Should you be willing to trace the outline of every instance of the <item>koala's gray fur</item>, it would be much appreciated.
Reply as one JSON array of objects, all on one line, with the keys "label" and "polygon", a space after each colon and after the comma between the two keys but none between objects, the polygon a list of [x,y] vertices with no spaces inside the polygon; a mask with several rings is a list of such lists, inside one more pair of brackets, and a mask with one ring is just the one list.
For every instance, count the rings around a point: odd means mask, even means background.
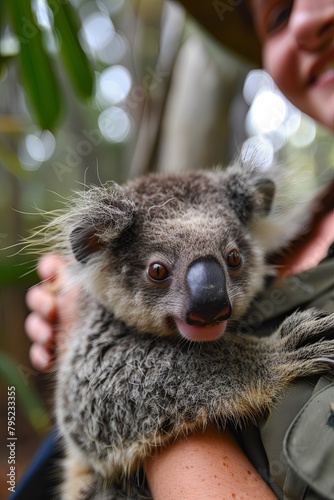
[{"label": "koala's gray fur", "polygon": [[[72,258],[72,275],[83,287],[78,320],[66,341],[64,352],[60,353],[57,371],[56,410],[60,434],[64,439],[67,457],[62,495],[63,500],[114,500],[141,498],[137,474],[144,459],[155,451],[156,447],[172,442],[175,438],[211,424],[223,429],[227,421],[236,422],[266,412],[293,378],[327,370],[334,357],[334,340],[319,340],[334,324],[334,316],[323,317],[313,311],[293,314],[271,337],[261,339],[236,333],[232,326],[246,311],[255,295],[262,289],[265,277],[274,271],[268,263],[268,254],[282,248],[297,234],[305,220],[294,213],[280,216],[275,208],[273,179],[256,170],[236,166],[226,169],[167,176],[151,175],[124,185],[93,188],[76,196],[70,209],[51,222],[45,233],[53,248]],[[206,327],[189,320],[188,310],[192,308],[188,272],[194,263],[209,261],[219,268],[224,278],[228,307],[228,319],[219,319],[227,328],[218,340],[207,342],[187,341],[177,325],[187,323],[192,333]],[[150,263],[162,263],[168,270],[168,278],[160,282],[151,281],[148,274]],[[241,253],[242,265],[238,268],[228,268],[226,256],[235,248]],[[215,326],[208,320],[205,324],[209,332]]]}]

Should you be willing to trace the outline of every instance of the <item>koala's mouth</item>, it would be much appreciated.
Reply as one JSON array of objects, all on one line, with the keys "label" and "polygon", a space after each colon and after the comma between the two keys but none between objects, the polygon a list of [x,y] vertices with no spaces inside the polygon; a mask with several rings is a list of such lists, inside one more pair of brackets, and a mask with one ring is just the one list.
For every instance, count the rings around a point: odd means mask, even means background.
[{"label": "koala's mouth", "polygon": [[177,328],[180,334],[187,339],[193,341],[211,341],[219,339],[224,333],[226,329],[227,324],[227,320],[202,326],[200,325],[190,325],[179,319],[175,318],[174,320]]}]

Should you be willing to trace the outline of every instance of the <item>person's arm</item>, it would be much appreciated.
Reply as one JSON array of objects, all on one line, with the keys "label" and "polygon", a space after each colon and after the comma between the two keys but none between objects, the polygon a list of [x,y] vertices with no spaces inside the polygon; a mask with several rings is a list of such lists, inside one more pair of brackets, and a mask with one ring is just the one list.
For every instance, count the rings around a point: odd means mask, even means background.
[{"label": "person's arm", "polygon": [[200,432],[192,434],[173,443],[170,447],[157,450],[156,456],[146,460],[144,465],[148,481],[154,500],[201,500],[205,498],[221,500],[228,499],[270,500],[277,498],[251,464],[229,431],[219,432],[209,427],[204,433]]}]

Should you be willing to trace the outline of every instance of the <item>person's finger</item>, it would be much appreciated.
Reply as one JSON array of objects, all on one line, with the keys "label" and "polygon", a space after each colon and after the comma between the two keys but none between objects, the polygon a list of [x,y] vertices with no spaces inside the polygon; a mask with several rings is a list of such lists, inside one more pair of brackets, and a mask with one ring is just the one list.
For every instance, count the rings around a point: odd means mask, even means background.
[{"label": "person's finger", "polygon": [[40,344],[35,343],[31,345],[30,352],[29,351],[30,360],[32,364],[36,369],[41,370],[49,369],[53,362],[53,355],[47,349],[43,348]]},{"label": "person's finger", "polygon": [[37,269],[40,276],[42,280],[52,280],[57,278],[59,274],[62,274],[62,271],[67,263],[67,261],[61,256],[57,254],[48,254],[41,257],[38,263]]},{"label": "person's finger", "polygon": [[47,284],[42,284],[34,287],[29,290],[26,295],[26,304],[30,310],[36,312],[45,319],[49,321],[54,321],[56,313],[56,304],[54,296]]},{"label": "person's finger", "polygon": [[42,345],[46,348],[53,345],[54,341],[54,332],[52,327],[50,323],[46,321],[37,313],[33,312],[28,315],[25,321],[25,330],[30,340],[37,343]]}]

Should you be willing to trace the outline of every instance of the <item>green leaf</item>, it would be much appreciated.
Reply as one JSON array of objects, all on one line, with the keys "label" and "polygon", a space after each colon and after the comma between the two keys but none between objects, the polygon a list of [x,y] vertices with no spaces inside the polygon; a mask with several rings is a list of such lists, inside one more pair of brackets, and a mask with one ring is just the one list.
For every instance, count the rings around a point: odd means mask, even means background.
[{"label": "green leaf", "polygon": [[0,247],[1,252],[0,255],[0,287],[11,285],[17,285],[18,283],[22,286],[30,286],[36,283],[39,279],[36,270],[36,260],[29,259],[27,256],[15,256],[3,257],[3,252],[7,250]]},{"label": "green leaf", "polygon": [[0,351],[0,378],[1,382],[5,383],[9,388],[14,387],[15,394],[17,397],[17,402],[37,432],[44,433],[50,428],[50,422],[46,408],[34,385],[30,379],[32,375],[37,375],[37,372],[30,367],[17,363],[9,355],[4,352]]},{"label": "green leaf", "polygon": [[7,145],[5,141],[4,142],[0,136],[0,164],[7,168],[10,173],[18,178],[20,176],[22,171],[20,163],[15,152],[11,148],[11,147]]},{"label": "green leaf", "polygon": [[20,59],[23,83],[24,87],[41,128],[52,130],[59,117],[61,110],[61,99],[58,84],[51,63],[50,59],[44,48],[42,38],[42,34],[34,18],[31,7],[30,0],[8,0],[7,4],[9,8],[14,30],[19,41],[20,45]]},{"label": "green leaf", "polygon": [[67,0],[48,0],[49,5],[52,10],[54,17],[54,26],[58,32],[61,39],[61,54],[68,73],[75,87],[80,95],[85,98],[90,97],[93,91],[93,74],[86,54],[80,44],[78,37],[79,25],[73,9]]}]

